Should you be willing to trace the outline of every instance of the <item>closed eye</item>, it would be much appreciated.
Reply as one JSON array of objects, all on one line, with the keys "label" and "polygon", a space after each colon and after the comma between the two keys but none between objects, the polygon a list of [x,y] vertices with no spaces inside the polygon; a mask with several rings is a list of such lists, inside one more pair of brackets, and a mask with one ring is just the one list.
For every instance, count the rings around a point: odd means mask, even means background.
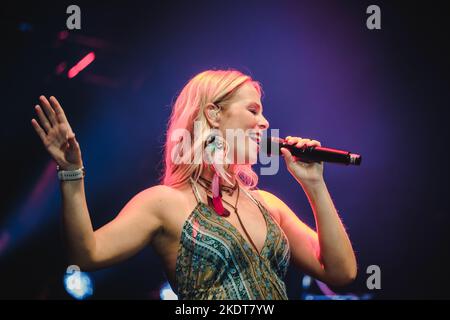
[{"label": "closed eye", "polygon": [[247,106],[249,111],[254,114],[256,115],[257,114],[262,111],[262,107],[258,104],[256,103],[252,103]]}]

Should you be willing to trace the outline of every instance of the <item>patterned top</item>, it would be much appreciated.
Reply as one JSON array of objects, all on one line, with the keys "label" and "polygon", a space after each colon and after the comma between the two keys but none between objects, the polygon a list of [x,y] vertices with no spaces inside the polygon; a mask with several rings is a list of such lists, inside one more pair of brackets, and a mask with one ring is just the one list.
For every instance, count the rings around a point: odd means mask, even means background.
[{"label": "patterned top", "polygon": [[183,225],[176,265],[176,279],[178,287],[178,298],[193,300],[209,299],[228,300],[251,300],[288,299],[284,279],[289,264],[290,254],[288,239],[278,224],[271,216],[265,207],[249,193],[245,189],[241,188],[259,208],[265,218],[267,229],[267,235],[262,249],[259,254],[255,249],[232,224],[215,212],[213,208],[202,202],[195,183],[191,182],[198,203]]}]

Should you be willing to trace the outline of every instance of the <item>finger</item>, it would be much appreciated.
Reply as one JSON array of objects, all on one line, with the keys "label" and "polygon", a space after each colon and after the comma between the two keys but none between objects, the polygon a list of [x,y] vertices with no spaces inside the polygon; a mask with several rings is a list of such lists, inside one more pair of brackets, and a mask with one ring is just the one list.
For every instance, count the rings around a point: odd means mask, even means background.
[{"label": "finger", "polygon": [[311,141],[308,139],[302,139],[300,140],[296,143],[296,147],[300,148],[306,145],[309,145],[307,144]]},{"label": "finger", "polygon": [[36,132],[43,142],[44,142],[46,136],[46,132],[42,129],[37,121],[33,118],[31,121],[31,123]]},{"label": "finger", "polygon": [[36,105],[35,108],[37,114],[41,123],[47,133],[51,128],[51,125],[47,117],[42,109],[39,105]]},{"label": "finger", "polygon": [[75,135],[72,135],[74,136],[68,138],[68,143],[70,148],[73,149],[78,146],[78,143],[75,138]]},{"label": "finger", "polygon": [[66,132],[66,140],[72,139],[75,138],[75,133],[71,132],[73,131],[68,132],[70,131]]},{"label": "finger", "polygon": [[41,97],[40,95],[40,100],[42,104],[44,110],[52,126],[55,126],[57,123],[55,111],[53,109],[46,97],[42,95]]},{"label": "finger", "polygon": [[63,109],[57,99],[53,96],[50,97],[50,102],[55,112],[57,121],[60,123],[67,123],[68,125],[68,121],[65,114]]},{"label": "finger", "polygon": [[307,145],[310,146],[321,146],[321,143],[319,141],[315,140],[310,140],[312,141],[309,141]]},{"label": "finger", "polygon": [[299,138],[298,137],[294,137],[288,136],[287,140],[286,138],[288,144],[291,145],[295,144],[295,142],[296,144]]},{"label": "finger", "polygon": [[292,159],[292,155],[290,151],[286,148],[282,147],[284,148],[280,148],[280,150],[282,154],[285,158],[286,160],[291,161]]}]

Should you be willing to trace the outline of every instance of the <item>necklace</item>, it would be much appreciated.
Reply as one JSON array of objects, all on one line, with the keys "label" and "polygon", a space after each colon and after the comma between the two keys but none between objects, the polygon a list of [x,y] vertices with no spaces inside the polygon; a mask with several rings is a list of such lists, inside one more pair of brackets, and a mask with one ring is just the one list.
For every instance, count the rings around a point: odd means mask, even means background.
[{"label": "necklace", "polygon": [[[220,191],[220,201],[223,201],[230,205],[230,206],[234,208],[237,206],[237,202],[239,197],[239,191],[238,184],[236,181],[235,187],[234,185],[231,189],[230,187],[221,186]],[[211,193],[212,193],[211,188],[211,181],[208,180],[204,178],[199,177],[197,181],[200,186],[205,189],[205,190],[207,194],[208,205],[213,208],[215,208]],[[234,207],[230,204],[224,200],[222,198],[222,189],[224,189],[231,197],[237,187],[238,191],[238,196],[236,199],[236,203]],[[227,208],[223,207],[224,210],[222,214],[225,218],[226,217],[230,216],[230,212]],[[228,188],[233,190],[226,190],[223,188]]]},{"label": "necklace", "polygon": [[[237,187],[237,194],[236,201],[234,206],[227,201],[223,199],[220,199],[227,204],[231,207],[232,207],[244,232],[248,239],[258,255],[260,256],[260,253],[246,229],[239,215],[237,206],[240,194],[240,187]],[[199,183],[207,192],[208,203],[210,207],[214,208],[213,202],[211,197],[208,193],[210,192],[210,189]],[[225,211],[223,216],[228,217],[230,214],[229,209],[225,208],[224,207]],[[238,184],[236,181],[236,185],[233,188],[235,189]]]},{"label": "necklace", "polygon": [[[222,190],[224,191],[230,196],[232,196],[234,192],[238,187],[238,183],[236,180],[235,183],[233,187],[221,185],[220,188],[222,192]],[[212,182],[200,176],[197,182],[204,188],[208,190],[211,190],[211,184]]]}]

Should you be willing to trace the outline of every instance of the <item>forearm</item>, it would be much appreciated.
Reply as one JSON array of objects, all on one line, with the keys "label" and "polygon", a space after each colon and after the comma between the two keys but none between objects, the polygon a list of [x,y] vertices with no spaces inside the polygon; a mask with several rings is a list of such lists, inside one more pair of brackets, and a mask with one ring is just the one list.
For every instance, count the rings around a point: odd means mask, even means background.
[{"label": "forearm", "polygon": [[87,205],[84,186],[84,179],[69,181],[60,181],[60,186],[62,194],[63,228],[71,262],[80,265],[80,267],[89,264],[90,259],[95,249],[95,240],[94,233]]},{"label": "forearm", "polygon": [[322,181],[311,185],[304,185],[303,188],[307,196],[314,214],[320,249],[319,255],[325,271],[328,276],[334,279],[344,279],[344,281],[352,279],[356,276],[357,269],[356,258],[350,240],[335,208],[325,182]]}]

